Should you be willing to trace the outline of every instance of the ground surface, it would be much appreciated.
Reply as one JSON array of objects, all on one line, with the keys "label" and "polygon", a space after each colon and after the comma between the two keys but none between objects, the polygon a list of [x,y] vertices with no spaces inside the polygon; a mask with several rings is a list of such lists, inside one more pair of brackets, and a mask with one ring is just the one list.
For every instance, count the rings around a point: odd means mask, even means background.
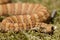
[{"label": "ground surface", "polygon": [[[38,32],[31,31],[31,30],[27,32],[24,31],[24,32],[15,33],[11,31],[7,33],[1,33],[0,31],[0,40],[60,40],[60,0],[20,0],[20,2],[27,2],[40,3],[44,5],[48,8],[51,13],[52,11],[52,10],[56,9],[57,10],[57,14],[55,18],[53,20],[53,25],[57,26],[57,28],[54,32],[53,35],[50,35]],[[11,0],[14,2],[19,2],[19,0]]]}]

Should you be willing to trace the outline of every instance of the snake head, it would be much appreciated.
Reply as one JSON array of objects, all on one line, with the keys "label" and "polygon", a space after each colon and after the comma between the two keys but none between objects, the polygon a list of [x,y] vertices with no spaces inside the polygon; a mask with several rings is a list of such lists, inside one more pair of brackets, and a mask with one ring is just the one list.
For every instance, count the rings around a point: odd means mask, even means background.
[{"label": "snake head", "polygon": [[40,31],[43,33],[53,33],[56,28],[57,27],[51,24],[42,23],[40,27]]}]

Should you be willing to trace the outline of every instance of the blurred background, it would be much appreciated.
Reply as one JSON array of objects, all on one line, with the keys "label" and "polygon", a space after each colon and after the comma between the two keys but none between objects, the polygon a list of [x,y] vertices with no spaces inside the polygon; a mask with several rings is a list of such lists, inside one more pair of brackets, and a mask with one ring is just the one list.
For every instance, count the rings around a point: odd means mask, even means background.
[{"label": "blurred background", "polygon": [[37,32],[30,30],[27,32],[21,32],[17,33],[11,32],[10,31],[7,33],[1,33],[0,31],[0,40],[60,40],[60,0],[10,0],[13,2],[20,2],[24,3],[22,2],[35,3],[39,3],[43,5],[48,8],[48,9],[50,12],[51,14],[53,10],[57,10],[57,13],[54,19],[52,21],[54,22],[52,24],[56,26],[57,26],[57,27],[54,32],[53,35],[46,34],[38,32]]}]

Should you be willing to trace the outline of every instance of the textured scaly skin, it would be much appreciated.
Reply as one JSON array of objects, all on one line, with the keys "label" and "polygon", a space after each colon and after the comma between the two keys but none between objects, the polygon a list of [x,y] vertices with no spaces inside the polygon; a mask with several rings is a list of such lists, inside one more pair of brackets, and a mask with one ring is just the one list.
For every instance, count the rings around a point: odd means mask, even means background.
[{"label": "textured scaly skin", "polygon": [[41,31],[42,32],[51,32],[52,31],[51,27],[52,29],[52,25],[44,23],[42,22],[46,20],[42,20],[44,19],[44,17],[40,19],[40,17],[35,14],[32,15],[23,15],[11,16],[4,19],[1,24],[2,25],[1,28],[0,26],[1,30],[6,31],[12,30],[17,32],[21,30],[28,30],[34,28],[34,27],[43,28]]},{"label": "textured scaly skin", "polygon": [[51,32],[52,31],[51,27],[52,29],[52,25],[44,23],[50,16],[50,15],[46,7],[45,7],[40,4],[36,4],[30,3],[32,4],[28,3],[9,3],[11,4],[6,4],[0,5],[0,16],[8,14],[14,15],[9,17],[8,17],[3,20],[0,27],[1,30],[6,31],[12,30],[17,32],[18,31],[23,30],[27,30],[31,29],[35,27],[44,28],[40,31],[43,32]]},{"label": "textured scaly skin", "polygon": [[8,3],[10,4],[6,4],[0,5],[0,16],[8,14],[15,15],[21,15],[21,14],[23,15],[26,14],[24,15],[29,14],[34,14],[46,16],[47,19],[50,15],[50,14],[47,9],[47,8],[40,4],[28,3]]}]

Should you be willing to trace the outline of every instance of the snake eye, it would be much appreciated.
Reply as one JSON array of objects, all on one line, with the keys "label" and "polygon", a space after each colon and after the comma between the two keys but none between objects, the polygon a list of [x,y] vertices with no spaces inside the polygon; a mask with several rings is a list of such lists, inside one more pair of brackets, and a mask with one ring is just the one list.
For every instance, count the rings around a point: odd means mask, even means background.
[{"label": "snake eye", "polygon": [[53,34],[54,30],[55,30],[53,25],[51,28],[51,34]]},{"label": "snake eye", "polygon": [[54,26],[52,26],[51,30],[54,30]]},{"label": "snake eye", "polygon": [[57,28],[58,27],[53,25],[52,28],[52,30],[56,30]]}]

